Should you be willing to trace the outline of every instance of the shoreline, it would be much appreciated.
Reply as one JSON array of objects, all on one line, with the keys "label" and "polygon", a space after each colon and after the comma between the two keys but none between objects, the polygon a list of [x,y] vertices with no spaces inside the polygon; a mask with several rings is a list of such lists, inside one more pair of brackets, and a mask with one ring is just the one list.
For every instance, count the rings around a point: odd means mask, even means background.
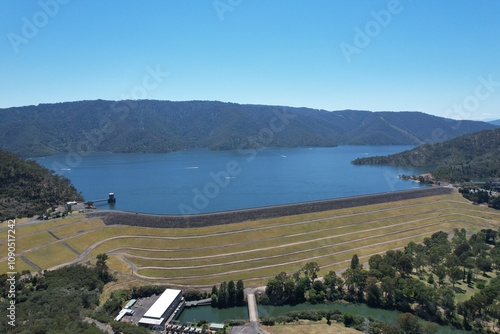
[{"label": "shoreline", "polygon": [[450,194],[455,190],[450,187],[429,187],[431,188],[415,189],[349,197],[336,198],[332,199],[262,207],[202,214],[184,215],[154,214],[107,210],[103,211],[96,211],[85,214],[89,218],[101,218],[106,225],[121,225],[156,228],[191,228],[230,224],[235,223],[303,214],[318,212],[397,201],[432,196]]}]

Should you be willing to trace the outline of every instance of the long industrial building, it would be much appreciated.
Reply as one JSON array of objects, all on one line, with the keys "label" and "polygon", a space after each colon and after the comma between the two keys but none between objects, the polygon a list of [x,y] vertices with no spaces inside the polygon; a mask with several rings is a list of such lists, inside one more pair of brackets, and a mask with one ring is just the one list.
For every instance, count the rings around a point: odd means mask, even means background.
[{"label": "long industrial building", "polygon": [[183,304],[182,290],[172,289],[166,289],[153,305],[149,309],[139,321],[139,324],[146,326],[161,326],[175,314],[179,312]]}]

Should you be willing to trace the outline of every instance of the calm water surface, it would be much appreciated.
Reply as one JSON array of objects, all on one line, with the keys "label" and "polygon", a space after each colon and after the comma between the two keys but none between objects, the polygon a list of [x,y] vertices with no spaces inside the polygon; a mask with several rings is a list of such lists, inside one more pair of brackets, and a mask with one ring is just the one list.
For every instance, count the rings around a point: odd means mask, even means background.
[{"label": "calm water surface", "polygon": [[[106,198],[109,192],[115,192],[117,201],[113,209],[140,212],[172,214],[184,213],[202,213],[265,206],[400,190],[420,187],[417,183],[399,180],[398,174],[416,174],[424,171],[411,168],[398,168],[386,166],[354,166],[349,162],[358,157],[393,154],[413,147],[411,146],[341,146],[332,148],[278,148],[253,151],[213,151],[203,150],[183,151],[161,154],[132,154],[96,153],[81,157],[65,154],[36,159],[39,163],[69,178],[88,201]],[[108,204],[101,204],[100,208],[108,208]]]},{"label": "calm water surface", "polygon": [[[343,303],[335,302],[337,303],[311,305],[309,304],[301,304],[292,306],[288,305],[282,306],[258,305],[259,317],[271,315],[276,316],[292,311],[317,309],[326,310],[339,310],[344,314],[348,313],[358,315],[364,317],[371,317],[379,321],[385,322],[393,324],[401,312],[371,308],[363,304],[357,304]],[[248,319],[248,312],[247,307],[237,307],[225,309],[219,309],[208,306],[200,306],[202,307],[188,308],[184,309],[178,320],[182,323],[191,322],[197,322],[201,320],[206,320],[210,322],[223,322],[228,320],[243,319]],[[467,333],[447,326],[438,326],[438,334],[452,334]]]}]

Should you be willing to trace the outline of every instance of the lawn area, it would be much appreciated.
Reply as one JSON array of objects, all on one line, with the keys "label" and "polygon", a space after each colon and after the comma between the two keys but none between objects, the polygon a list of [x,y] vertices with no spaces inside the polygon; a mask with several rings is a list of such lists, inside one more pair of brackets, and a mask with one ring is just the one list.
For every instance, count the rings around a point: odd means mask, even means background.
[{"label": "lawn area", "polygon": [[[477,281],[471,285],[473,286],[471,287],[470,287],[465,283],[461,281],[460,282],[455,285],[457,286],[455,286],[457,290],[461,290],[464,291],[460,293],[456,293],[456,301],[458,302],[462,302],[466,300],[471,299],[469,298],[480,291],[480,290],[477,286]],[[485,285],[489,284],[489,281],[493,278],[497,276],[497,272],[489,272],[485,278],[482,273],[477,276],[478,281],[479,280],[483,280],[485,284]],[[447,279],[446,281],[447,283],[451,285]]]},{"label": "lawn area", "polygon": [[126,275],[133,275],[132,270],[129,264],[125,263],[122,259],[115,255],[109,255],[106,263],[111,270],[113,270],[117,271]]},{"label": "lawn area", "polygon": [[34,247],[46,245],[51,242],[57,241],[57,239],[51,235],[46,231],[41,231],[40,233],[32,234],[25,236],[18,233],[16,245],[16,250],[18,254],[23,251],[29,250]]},{"label": "lawn area", "polygon": [[35,232],[51,228],[58,226],[61,226],[73,223],[84,219],[84,215],[77,215],[69,217],[47,220],[40,220],[33,224],[17,224],[16,220],[16,225],[19,233],[24,235]]},{"label": "lawn area", "polygon": [[357,334],[362,333],[354,329],[350,328],[346,328],[344,325],[332,323],[330,326],[326,324],[326,321],[316,322],[299,321],[298,323],[293,323],[284,325],[266,326],[260,326],[263,330],[270,334],[331,334]]},{"label": "lawn area", "polygon": [[46,269],[75,259],[78,256],[60,242],[41,248],[36,250],[25,255],[26,258],[35,264],[42,268]]},{"label": "lawn area", "polygon": [[76,235],[86,231],[105,226],[101,219],[94,219],[92,220],[84,221],[73,224],[67,225],[59,226],[55,228],[51,229],[51,232],[61,239]]}]

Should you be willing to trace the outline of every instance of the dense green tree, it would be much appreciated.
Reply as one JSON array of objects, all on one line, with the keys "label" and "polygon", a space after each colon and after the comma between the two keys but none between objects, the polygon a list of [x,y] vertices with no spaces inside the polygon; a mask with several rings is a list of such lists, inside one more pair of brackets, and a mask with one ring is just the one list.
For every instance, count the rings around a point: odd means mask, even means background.
[{"label": "dense green tree", "polygon": [[318,281],[320,280],[316,281],[312,284],[312,288],[309,292],[309,296],[308,301],[314,304],[320,303],[324,302],[326,295],[326,288],[322,281]]},{"label": "dense green tree", "polygon": [[238,280],[236,284],[236,305],[238,306],[242,306],[245,304],[244,295],[244,283],[242,280]]},{"label": "dense green tree", "polygon": [[384,258],[384,262],[394,268],[397,268],[397,265],[400,258],[403,254],[404,253],[399,250],[388,250],[385,255]]},{"label": "dense green tree", "polygon": [[31,217],[37,215],[42,215],[46,210],[56,206],[64,204],[68,201],[82,201],[83,197],[77,191],[68,179],[60,175],[56,175],[44,167],[32,160],[24,160],[12,153],[0,149],[0,221],[11,219],[18,217]]},{"label": "dense green tree", "polygon": [[485,242],[490,245],[495,246],[498,236],[498,232],[494,230],[490,229],[485,229],[481,231],[484,232],[485,236]]},{"label": "dense green tree", "polygon": [[415,300],[419,305],[417,308],[417,312],[427,318],[432,320],[436,320],[435,316],[438,312],[437,292],[433,286],[429,286],[421,285],[416,292]]},{"label": "dense green tree", "polygon": [[439,265],[435,268],[434,272],[438,278],[438,282],[441,286],[442,285],[444,284],[444,280],[447,274],[447,271],[445,266],[443,265]]},{"label": "dense green tree", "polygon": [[457,282],[462,279],[463,279],[464,275],[463,270],[456,266],[453,267],[448,270],[448,275],[453,286],[454,287]]},{"label": "dense green tree", "polygon": [[315,262],[310,262],[306,263],[302,269],[302,270],[306,277],[307,277],[312,281],[313,281],[318,277],[317,275],[320,270],[320,269],[319,265]]},{"label": "dense green tree", "polygon": [[451,320],[452,319],[454,315],[456,310],[455,297],[453,290],[447,287],[443,287],[438,290],[439,296],[439,304],[443,309],[445,317],[449,320]]},{"label": "dense green tree", "polygon": [[349,268],[341,275],[344,277],[344,281],[350,293],[353,294],[363,290],[365,286],[368,273],[366,270],[360,269],[353,269]]},{"label": "dense green tree", "polygon": [[107,268],[106,262],[108,259],[108,255],[104,253],[103,253],[96,255],[96,266],[99,268]]},{"label": "dense green tree", "polygon": [[486,309],[486,314],[494,321],[497,328],[498,329],[500,329],[500,301],[497,302],[489,305]]},{"label": "dense green tree", "polygon": [[380,307],[382,304],[382,291],[378,284],[378,280],[374,277],[368,277],[366,281],[365,291],[366,295],[366,302],[369,306],[376,307]]},{"label": "dense green tree", "polygon": [[481,231],[476,234],[472,235],[469,240],[469,245],[471,246],[471,250],[474,256],[478,256],[479,255],[483,252],[488,250],[489,248],[486,242],[486,234],[482,231]]},{"label": "dense green tree", "polygon": [[430,265],[435,268],[443,263],[448,250],[449,249],[445,246],[441,245],[435,245],[430,248],[428,254],[428,260]]},{"label": "dense green tree", "polygon": [[217,297],[218,303],[218,307],[223,308],[228,307],[229,305],[229,298],[228,287],[227,282],[223,281],[225,282],[221,283],[219,288],[218,295],[218,299]]},{"label": "dense green tree", "polygon": [[469,286],[471,286],[472,282],[473,274],[471,269],[469,269],[466,276],[466,281]]},{"label": "dense green tree", "polygon": [[494,248],[490,251],[490,255],[492,262],[492,263],[496,269],[496,270],[500,270],[500,243],[497,243],[496,247]]},{"label": "dense green tree", "polygon": [[401,333],[408,334],[422,334],[423,330],[418,318],[418,317],[415,316],[409,313],[406,313],[399,315],[397,319],[396,320],[397,327],[400,329]]},{"label": "dense green tree", "polygon": [[342,298],[343,296],[343,285],[344,283],[341,277],[337,276],[338,275],[334,272],[336,271],[331,271],[326,275],[324,277],[324,282],[328,289],[328,299],[332,301],[338,300]]},{"label": "dense green tree", "polygon": [[[345,299],[346,301],[365,302],[370,306],[395,309],[406,313],[410,312],[428,320],[456,325],[462,321],[464,328],[481,331],[485,323],[494,319],[498,310],[496,306],[500,297],[500,278],[493,277],[488,284],[482,283],[481,290],[468,300],[457,304],[455,299],[455,285],[459,280],[466,280],[470,286],[473,279],[473,272],[482,267],[481,261],[489,263],[490,267],[496,266],[494,260],[500,252],[500,246],[497,241],[499,233],[483,230],[473,235],[468,239],[465,230],[456,230],[451,243],[444,232],[435,233],[421,245],[409,243],[404,252],[398,250],[388,251],[385,255],[373,256],[368,260],[370,271],[359,269],[359,259],[353,258],[350,265],[342,275],[343,281],[333,270],[324,276],[324,284],[320,281],[311,282],[308,276],[301,276],[303,270],[289,278],[284,272],[268,282],[266,293],[274,304],[300,302],[301,297],[306,296],[309,303],[320,303],[326,297],[330,300]],[[420,253],[422,262],[422,274],[415,278],[411,275],[415,259]],[[421,333],[436,333],[436,327],[430,324],[421,324]],[[434,265],[430,266],[433,261],[428,254],[442,252],[446,249],[450,250],[449,254],[436,255]],[[468,263],[461,263],[460,257],[466,257]],[[474,248],[481,251],[476,257],[473,253]],[[439,288],[434,282],[434,274],[439,282]],[[424,273],[428,273],[428,281],[424,280]],[[448,274],[451,284],[444,280]],[[459,294],[462,289],[456,289]],[[428,272],[429,266],[433,271]]]},{"label": "dense green tree", "polygon": [[458,257],[455,254],[451,253],[452,254],[448,254],[445,258],[445,262],[444,265],[449,269],[451,269],[453,267],[459,266],[460,265],[460,261]]},{"label": "dense green tree", "polygon": [[415,268],[417,272],[417,273],[421,273],[424,267],[427,263],[426,255],[422,252],[417,252],[415,255],[413,262]]},{"label": "dense green tree", "polygon": [[454,250],[453,254],[459,258],[460,259],[463,254],[467,254],[465,255],[470,256],[472,255],[471,250],[472,250],[470,246],[467,242],[465,242],[458,244],[454,249]]},{"label": "dense green tree", "polygon": [[343,322],[345,327],[351,327],[355,322],[355,320],[352,314],[351,314],[348,313],[343,315]]},{"label": "dense green tree", "polygon": [[383,294],[383,301],[384,307],[390,308],[394,307],[394,306],[396,302],[396,280],[395,278],[387,277],[387,276],[382,278],[381,283],[381,287]]},{"label": "dense green tree", "polygon": [[358,258],[357,254],[354,254],[352,257],[351,261],[350,268],[354,270],[357,269],[363,269],[360,266],[359,258]]},{"label": "dense green tree", "polygon": [[[94,326],[83,321],[83,312],[90,312],[98,307],[100,294],[105,283],[99,277],[97,270],[91,267],[80,265],[73,265],[50,271],[46,271],[36,274],[37,280],[26,277],[16,276],[16,328],[7,324],[8,318],[4,316],[0,318],[0,329],[8,329],[5,333],[77,333],[96,334],[101,333]],[[0,298],[0,306],[3,310],[7,309],[9,302],[8,298]],[[5,289],[7,276],[0,275],[0,288]]]},{"label": "dense green tree", "polygon": [[453,230],[454,234],[451,241],[454,248],[457,248],[459,245],[468,243],[467,242],[467,233],[465,229],[464,228],[460,229],[455,229]]},{"label": "dense green tree", "polygon": [[494,196],[496,197],[492,197],[489,203],[490,206],[495,209],[500,210],[500,196]]},{"label": "dense green tree", "polygon": [[284,272],[282,272],[274,278],[269,280],[266,286],[266,290],[265,292],[271,303],[275,305],[282,305],[287,304],[294,301],[295,292],[295,283],[293,279]]},{"label": "dense green tree", "polygon": [[408,276],[412,273],[413,269],[413,263],[411,255],[403,254],[398,258],[397,262],[396,267],[402,277]]},{"label": "dense green tree", "polygon": [[476,264],[477,268],[483,272],[483,274],[492,270],[492,262],[490,258],[484,254],[483,254],[479,256],[478,255],[476,262]]},{"label": "dense green tree", "polygon": [[299,278],[297,282],[296,281],[294,296],[292,302],[295,303],[302,303],[306,301],[306,299],[305,295],[308,290],[310,290],[311,286],[311,282],[309,278],[307,277],[302,277],[300,278]]},{"label": "dense green tree", "polygon": [[370,257],[368,261],[370,271],[375,269],[378,270],[379,268],[379,266],[383,260],[382,256],[379,254],[375,254]]},{"label": "dense green tree", "polygon": [[228,296],[227,305],[228,307],[232,307],[236,305],[236,286],[233,280],[230,280],[227,286]]},{"label": "dense green tree", "polygon": [[219,303],[218,298],[218,293],[216,294],[212,294],[211,297],[211,306],[214,307],[218,307]]},{"label": "dense green tree", "polygon": [[381,274],[382,277],[395,277],[396,275],[396,269],[385,261],[383,261],[379,266],[379,270]]}]

